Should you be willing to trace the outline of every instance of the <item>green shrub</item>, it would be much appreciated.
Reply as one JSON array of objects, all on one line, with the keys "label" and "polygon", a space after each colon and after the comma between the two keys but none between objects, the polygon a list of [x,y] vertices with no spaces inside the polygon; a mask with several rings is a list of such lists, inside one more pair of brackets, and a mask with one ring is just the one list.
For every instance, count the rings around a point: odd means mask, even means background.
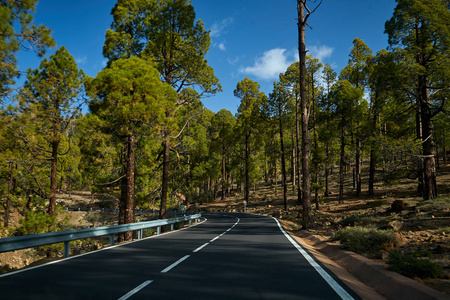
[{"label": "green shrub", "polygon": [[450,197],[446,196],[448,197],[440,197],[425,201],[424,201],[417,206],[421,210],[419,211],[427,212],[440,211],[444,211],[448,209],[450,209]]},{"label": "green shrub", "polygon": [[439,264],[431,262],[429,259],[423,258],[419,258],[409,255],[402,254],[397,251],[392,251],[389,255],[387,263],[389,264],[389,269],[405,276],[413,278],[415,277],[424,278],[440,278],[443,274],[443,269]]},{"label": "green shrub", "polygon": [[20,225],[17,229],[19,235],[25,235],[45,233],[55,231],[55,224],[57,225],[58,222],[56,217],[51,217],[48,213],[38,210],[34,211],[30,210],[26,212],[25,217],[19,220]]},{"label": "green shrub", "polygon": [[375,223],[380,220],[373,217],[371,217],[364,215],[359,215],[353,214],[339,221],[339,224],[343,226],[343,227],[350,226],[354,226],[357,224],[371,224]]},{"label": "green shrub", "polygon": [[333,239],[340,241],[341,244],[345,249],[359,253],[377,254],[380,250],[392,250],[399,243],[398,239],[392,232],[381,230],[372,229],[361,227],[353,227],[349,228],[342,229],[335,233]]},{"label": "green shrub", "polygon": [[101,213],[93,211],[88,211],[84,217],[84,219],[88,222],[92,224],[92,227],[96,227],[96,223],[97,225],[100,221],[101,223]]}]

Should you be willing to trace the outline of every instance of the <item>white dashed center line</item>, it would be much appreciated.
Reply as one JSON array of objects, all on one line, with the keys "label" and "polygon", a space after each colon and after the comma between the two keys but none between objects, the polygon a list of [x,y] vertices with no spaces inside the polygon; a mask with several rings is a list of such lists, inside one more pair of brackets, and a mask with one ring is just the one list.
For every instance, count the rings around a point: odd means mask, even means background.
[{"label": "white dashed center line", "polygon": [[152,280],[148,280],[143,283],[126,294],[117,300],[125,300],[132,296],[133,295],[138,292],[146,286],[152,282]]},{"label": "white dashed center line", "polygon": [[189,255],[187,255],[185,256],[180,259],[163,270],[162,269],[161,273],[165,273],[169,271],[176,266],[191,256]]}]

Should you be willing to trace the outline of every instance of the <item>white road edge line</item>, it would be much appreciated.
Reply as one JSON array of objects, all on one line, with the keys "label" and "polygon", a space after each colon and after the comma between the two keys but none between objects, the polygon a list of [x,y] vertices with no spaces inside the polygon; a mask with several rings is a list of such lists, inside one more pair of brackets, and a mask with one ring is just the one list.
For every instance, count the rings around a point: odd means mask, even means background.
[{"label": "white road edge line", "polygon": [[133,295],[138,292],[146,286],[153,282],[151,281],[153,280],[148,280],[146,281],[129,292],[117,300],[125,300],[132,296]]},{"label": "white road edge line", "polygon": [[139,239],[124,243],[105,247],[100,249],[85,253],[64,258],[36,266],[30,267],[14,271],[0,275],[0,278],[9,276],[39,268],[58,263],[68,260],[73,259],[103,251],[123,246],[134,243],[143,241],[147,239],[155,238],[180,231],[189,229],[195,226],[197,226],[207,221],[208,218],[202,217],[203,221],[192,225],[188,227],[186,227],[176,230],[171,231],[157,235],[153,235],[142,239]]},{"label": "white road edge line", "polygon": [[333,279],[315,260],[288,234],[285,231],[278,220],[276,218],[272,217],[277,223],[279,228],[286,237],[297,249],[304,257],[314,268],[342,299],[349,300],[355,299]]},{"label": "white road edge line", "polygon": [[208,245],[209,245],[209,243],[205,243],[205,244],[199,247],[193,251],[194,253],[199,251]]},{"label": "white road edge line", "polygon": [[169,271],[176,266],[191,256],[189,255],[187,255],[185,256],[180,259],[163,270],[162,269],[161,273],[165,273]]}]

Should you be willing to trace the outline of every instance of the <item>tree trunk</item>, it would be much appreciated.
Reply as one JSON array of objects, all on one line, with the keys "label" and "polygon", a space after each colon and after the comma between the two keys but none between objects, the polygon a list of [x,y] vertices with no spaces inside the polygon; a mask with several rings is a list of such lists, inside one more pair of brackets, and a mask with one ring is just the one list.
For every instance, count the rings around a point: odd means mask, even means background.
[{"label": "tree trunk", "polygon": [[303,185],[302,183],[303,191],[302,195],[303,209],[303,228],[306,229],[311,227],[311,190],[309,162],[310,156],[309,131],[308,124],[309,118],[309,114],[307,106],[306,79],[306,56],[305,33],[306,22],[309,15],[309,13],[305,16],[304,11],[304,7],[306,4],[306,0],[297,0],[298,16],[299,47],[300,69],[300,87],[301,109],[302,135],[302,165]]},{"label": "tree trunk", "polygon": [[281,110],[279,110],[279,126],[281,154],[282,178],[283,193],[283,197],[284,209],[287,210],[287,190],[286,173],[285,154],[284,143],[283,138],[284,140],[283,129],[282,118],[281,114]]},{"label": "tree trunk", "polygon": [[356,195],[358,198],[361,194],[361,141],[359,137],[357,137],[356,140],[356,150],[355,165],[356,185]]},{"label": "tree trunk", "polygon": [[275,172],[275,196],[277,196],[278,188],[278,179],[277,181],[278,177],[277,179],[278,175],[277,170],[277,160],[275,157],[275,166],[274,164]]},{"label": "tree trunk", "polygon": [[[227,186],[227,197],[229,197],[231,192],[233,177],[232,179],[232,175],[231,170],[229,173],[228,171],[227,178],[227,182],[226,180]],[[229,160],[229,158],[227,158],[228,164],[230,163]]]},{"label": "tree trunk", "polygon": [[250,182],[249,173],[249,169],[250,151],[250,147],[249,142],[250,144],[249,137],[250,139],[250,134],[251,133],[247,132],[245,134],[245,179],[244,196],[244,200],[247,201],[247,205],[249,202]]},{"label": "tree trunk", "polygon": [[374,194],[374,186],[376,166],[376,159],[375,146],[375,142],[373,142],[371,146],[370,155],[370,159],[369,176],[368,196],[373,196]]},{"label": "tree trunk", "polygon": [[167,140],[163,142],[163,163],[162,182],[161,199],[161,203],[159,215],[159,219],[164,219],[166,218],[166,214],[167,198],[168,192],[169,170],[169,163],[170,145],[168,140]]},{"label": "tree trunk", "polygon": [[[313,116],[313,140],[314,154],[317,155],[318,151],[318,138],[316,122],[316,104],[314,86],[314,74],[311,74],[311,80],[312,98],[313,104],[312,102]],[[319,205],[318,188],[319,184],[318,183],[318,169],[319,169],[317,164],[315,164],[314,167],[314,182],[315,186],[314,191],[314,201],[316,206],[316,210],[319,210]]]},{"label": "tree trunk", "polygon": [[59,122],[59,100],[57,100],[55,105],[55,109],[56,113],[53,123],[53,132],[51,144],[52,148],[51,165],[50,188],[50,195],[48,212],[50,216],[54,217],[56,212],[56,202],[57,180],[57,166],[58,152],[59,140],[58,136]]},{"label": "tree trunk", "polygon": [[[424,166],[422,158],[419,158],[417,163],[418,173],[418,195],[422,197],[424,196],[424,170],[423,166]],[[418,98],[416,105],[417,109],[416,116],[416,137],[418,140],[422,140],[422,123],[421,108],[420,101]]]},{"label": "tree trunk", "polygon": [[6,202],[5,213],[4,222],[4,226],[6,229],[9,225],[9,215],[10,211],[11,195],[13,186],[14,170],[14,164],[11,160],[9,163],[10,170],[10,174],[8,182],[7,193]]},{"label": "tree trunk", "polygon": [[292,166],[291,171],[292,189],[293,193],[295,191],[296,183],[296,157],[294,132],[291,130],[292,149],[292,159],[291,164]]},{"label": "tree trunk", "polygon": [[[134,190],[135,168],[135,153],[137,140],[135,135],[130,135],[127,139],[127,147],[126,170],[126,191],[125,208],[124,223],[126,224],[133,223],[134,215]],[[126,241],[132,241],[132,231],[125,232],[124,239]]]},{"label": "tree trunk", "polygon": [[221,199],[223,200],[225,199],[226,183],[226,159],[225,144],[223,144],[222,153],[222,192]]},{"label": "tree trunk", "polygon": [[[370,153],[369,174],[368,195],[373,197],[374,193],[374,189],[375,175],[377,159],[376,146],[376,142],[372,140]],[[379,118],[379,114],[378,114],[376,106],[374,104],[374,114],[372,122],[373,129],[374,135],[377,131],[377,121]],[[375,92],[374,101],[376,104],[378,101],[378,94],[379,93]],[[381,135],[381,129],[380,131],[379,129],[380,133]]]},{"label": "tree trunk", "polygon": [[300,134],[300,123],[299,102],[299,96],[296,92],[295,98],[296,96],[296,103],[295,107],[296,111],[296,159],[297,167],[296,165],[297,185],[297,201],[298,205],[302,204],[301,173],[301,161]]},{"label": "tree trunk", "polygon": [[424,174],[424,188],[423,199],[427,200],[435,198],[438,196],[437,190],[435,162],[433,142],[432,114],[431,110],[431,106],[429,102],[428,79],[426,76],[419,76],[420,100],[421,105],[422,135],[422,147],[424,166],[423,164]]},{"label": "tree trunk", "polygon": [[340,159],[339,178],[339,192],[338,201],[339,203],[343,203],[344,180],[344,166],[345,146],[345,129],[343,125],[341,125],[341,140]]},{"label": "tree trunk", "polygon": [[329,157],[329,149],[328,140],[326,143],[326,154],[325,171],[325,194],[324,192],[325,197],[328,197],[329,193]]},{"label": "tree trunk", "polygon": [[187,155],[187,167],[186,182],[186,186],[187,192],[185,196],[185,205],[187,206],[190,204],[191,196],[192,193],[190,189],[191,181],[191,172],[190,161],[190,157],[191,156]]},{"label": "tree trunk", "polygon": [[443,134],[443,154],[444,164],[446,167],[447,163],[447,158],[446,141],[446,130],[444,127]]}]

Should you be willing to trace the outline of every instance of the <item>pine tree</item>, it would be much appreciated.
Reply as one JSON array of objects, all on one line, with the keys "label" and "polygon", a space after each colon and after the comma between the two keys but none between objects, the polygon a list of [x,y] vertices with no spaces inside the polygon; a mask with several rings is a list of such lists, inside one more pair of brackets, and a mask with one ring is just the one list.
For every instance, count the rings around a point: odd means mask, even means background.
[{"label": "pine tree", "polygon": [[[208,65],[205,56],[209,49],[210,43],[209,33],[205,29],[201,20],[195,21],[195,11],[189,0],[154,0],[148,1],[130,0],[119,0],[112,11],[114,20],[106,35],[106,39],[103,50],[103,55],[109,59],[109,65],[116,59],[137,56],[149,60],[155,60],[157,68],[163,81],[172,86],[179,93],[178,105],[189,105],[189,98],[183,98],[183,90],[194,86],[200,93],[200,98],[206,94],[211,94],[221,90],[218,80],[214,75],[213,69]],[[171,138],[180,134],[171,132],[175,128],[162,128],[161,134],[162,148],[162,181],[160,218],[165,218],[166,206],[168,190]]]},{"label": "pine tree", "polygon": [[41,58],[46,52],[46,48],[55,46],[55,42],[51,35],[51,30],[43,25],[38,26],[32,25],[33,17],[37,3],[37,0],[24,0],[20,1],[12,0],[3,0],[0,6],[0,95],[4,95],[8,90],[10,85],[14,84],[14,78],[19,75],[15,53],[22,49],[32,48]]},{"label": "pine tree", "polygon": [[[90,104],[90,110],[100,118],[104,132],[111,134],[122,144],[122,177],[119,220],[119,224],[132,223],[134,214],[135,186],[135,168],[136,152],[140,139],[144,136],[157,132],[166,121],[167,117],[171,115],[175,107],[177,97],[175,91],[168,84],[161,82],[155,65],[136,56],[129,59],[120,59],[112,63],[110,67],[99,72],[91,84],[91,91],[98,96]],[[126,240],[131,239],[131,231],[122,238]]]},{"label": "pine tree", "polygon": [[[43,136],[43,140],[48,141],[48,146],[44,144],[41,148],[38,144],[34,145],[27,141],[28,146],[35,148],[32,151],[43,151],[49,154],[51,163],[50,172],[50,190],[48,211],[51,217],[55,217],[57,182],[57,178],[58,156],[60,152],[60,145],[63,135],[69,127],[70,123],[79,111],[80,106],[83,102],[84,88],[84,74],[82,70],[79,70],[75,61],[65,47],[61,47],[48,59],[44,59],[41,63],[38,69],[27,71],[27,80],[19,98],[21,107],[23,113],[33,117],[35,134]],[[22,136],[23,139],[28,140],[28,136]]]},{"label": "pine tree", "polygon": [[260,119],[261,107],[266,100],[266,97],[264,93],[259,91],[259,84],[247,78],[245,78],[237,84],[236,88],[234,91],[234,95],[240,99],[241,103],[238,109],[237,118],[243,144],[244,164],[244,199],[248,204],[250,189],[250,173],[251,155],[254,150],[252,140],[257,132],[258,126]]},{"label": "pine tree", "polygon": [[433,128],[432,119],[442,110],[450,84],[450,76],[448,68],[442,66],[450,65],[450,25],[448,21],[450,17],[449,5],[446,1],[432,0],[427,2],[416,0],[396,0],[397,4],[392,18],[385,23],[385,31],[389,37],[389,43],[391,47],[398,45],[403,47],[399,50],[415,64],[411,75],[415,78],[415,91],[417,119],[417,137],[422,143],[422,154],[420,166],[420,175],[419,190],[425,200],[437,197],[437,190],[435,160]]}]

